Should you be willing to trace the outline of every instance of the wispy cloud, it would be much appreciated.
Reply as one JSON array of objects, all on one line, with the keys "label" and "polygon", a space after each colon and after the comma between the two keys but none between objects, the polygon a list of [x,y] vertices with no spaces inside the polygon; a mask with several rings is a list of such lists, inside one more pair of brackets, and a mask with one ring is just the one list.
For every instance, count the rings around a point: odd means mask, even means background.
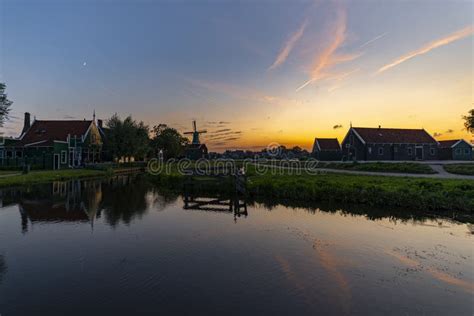
[{"label": "wispy cloud", "polygon": [[[228,84],[220,82],[213,82],[202,80],[188,79],[191,84],[205,89],[214,91],[219,93],[223,93],[235,98],[262,102],[266,102],[270,103],[277,100],[277,98],[256,90],[243,87],[231,84]],[[228,122],[220,122],[217,124],[223,125]]]},{"label": "wispy cloud", "polygon": [[298,91],[310,84],[323,79],[327,79],[335,75],[330,72],[330,69],[339,64],[351,61],[359,57],[362,54],[347,54],[343,55],[337,54],[337,50],[342,46],[346,39],[347,17],[346,9],[340,5],[337,6],[335,23],[330,33],[330,40],[328,45],[323,50],[323,51],[315,56],[314,61],[309,72],[311,78],[295,90]]},{"label": "wispy cloud", "polygon": [[457,31],[447,36],[437,40],[433,41],[422,47],[414,51],[408,53],[396,59],[390,63],[385,65],[378,70],[375,74],[379,74],[398,65],[415,57],[421,55],[425,54],[434,49],[448,44],[455,41],[459,40],[470,35],[474,32],[474,26],[469,26],[465,28]]},{"label": "wispy cloud", "polygon": [[388,32],[384,32],[386,33],[383,33],[367,41],[360,46],[359,47],[359,48],[363,48],[372,43],[384,37],[388,34]]},{"label": "wispy cloud", "polygon": [[308,22],[309,21],[305,20],[303,22],[297,31],[291,35],[291,37],[287,40],[285,44],[280,51],[272,65],[267,69],[270,70],[277,68],[285,62],[293,48],[298,41],[303,35]]}]

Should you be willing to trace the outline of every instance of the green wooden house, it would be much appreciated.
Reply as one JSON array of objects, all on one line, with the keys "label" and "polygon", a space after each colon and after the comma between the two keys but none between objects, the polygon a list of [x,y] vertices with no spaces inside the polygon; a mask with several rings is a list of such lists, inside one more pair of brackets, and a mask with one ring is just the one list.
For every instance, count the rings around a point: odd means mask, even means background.
[{"label": "green wooden house", "polygon": [[439,141],[439,147],[440,159],[447,160],[473,160],[473,146],[466,141],[462,139],[457,139],[455,140],[449,140]]},{"label": "green wooden house", "polygon": [[30,125],[30,115],[26,112],[24,127],[21,136],[17,139],[3,139],[3,145],[0,145],[0,167],[21,167],[25,165],[29,165],[34,169],[57,169],[74,168],[82,166],[88,163],[93,163],[101,161],[101,152],[103,141],[103,135],[94,120],[36,120]]}]

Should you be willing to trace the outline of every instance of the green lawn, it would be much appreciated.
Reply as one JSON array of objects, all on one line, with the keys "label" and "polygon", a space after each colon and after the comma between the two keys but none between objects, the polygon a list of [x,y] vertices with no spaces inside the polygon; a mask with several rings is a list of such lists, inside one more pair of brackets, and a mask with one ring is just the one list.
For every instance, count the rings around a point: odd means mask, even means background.
[{"label": "green lawn", "polygon": [[18,173],[20,173],[20,171],[3,170],[2,170],[0,170],[0,176],[8,175]]},{"label": "green lawn", "polygon": [[474,164],[452,164],[448,165],[444,165],[444,168],[447,172],[455,174],[466,175],[474,175]]},{"label": "green lawn", "polygon": [[71,169],[67,169],[63,170],[57,170],[37,171],[33,171],[25,175],[21,174],[16,176],[0,177],[0,187],[18,186],[25,185],[48,182],[82,178],[89,177],[105,176],[107,172],[101,170]]},{"label": "green lawn", "polygon": [[321,163],[321,167],[332,169],[339,169],[348,170],[363,171],[380,172],[401,173],[424,174],[432,174],[436,173],[429,165],[417,163],[388,163],[376,162],[374,163]]},{"label": "green lawn", "polygon": [[[342,170],[361,171],[379,172],[400,173],[423,174],[434,174],[436,173],[429,165],[417,163],[403,162],[397,163],[379,162],[359,163],[323,162],[322,161],[318,163],[317,168],[322,168]],[[304,167],[306,162],[290,161],[270,161],[265,164],[277,166],[291,167],[294,168],[299,166]]]}]

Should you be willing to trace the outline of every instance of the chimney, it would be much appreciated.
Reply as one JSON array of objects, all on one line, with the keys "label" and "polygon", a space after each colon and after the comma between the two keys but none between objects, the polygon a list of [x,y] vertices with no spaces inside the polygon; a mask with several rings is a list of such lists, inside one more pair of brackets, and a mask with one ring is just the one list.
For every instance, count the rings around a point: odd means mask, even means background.
[{"label": "chimney", "polygon": [[101,129],[103,128],[103,120],[102,119],[98,119],[97,122],[98,127]]},{"label": "chimney", "polygon": [[24,117],[24,126],[22,131],[22,135],[26,133],[30,127],[31,125],[31,116],[29,112],[25,112]]},{"label": "chimney", "polygon": [[379,125],[378,128],[381,129],[381,125]]}]

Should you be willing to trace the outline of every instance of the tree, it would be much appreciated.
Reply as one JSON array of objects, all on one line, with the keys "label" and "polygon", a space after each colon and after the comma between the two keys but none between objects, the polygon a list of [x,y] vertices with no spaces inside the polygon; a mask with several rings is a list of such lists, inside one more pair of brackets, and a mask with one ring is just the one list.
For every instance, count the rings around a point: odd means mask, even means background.
[{"label": "tree", "polygon": [[10,107],[13,102],[11,101],[7,98],[7,94],[5,92],[6,88],[6,84],[2,83],[0,83],[0,127],[2,127],[4,123],[8,118],[8,116],[10,111]]},{"label": "tree", "polygon": [[189,144],[189,140],[181,135],[176,129],[168,127],[166,124],[160,124],[153,127],[153,138],[151,142],[151,146],[154,153],[157,156],[161,149],[165,159],[176,158],[182,155],[184,152],[185,147]]},{"label": "tree", "polygon": [[141,160],[148,154],[149,148],[149,128],[142,122],[136,122],[130,115],[122,121],[120,117],[115,113],[106,123],[106,149],[114,159],[127,158],[133,157],[137,160]]},{"label": "tree", "polygon": [[474,134],[474,109],[471,109],[466,116],[462,116],[465,121],[464,125],[467,131]]}]

